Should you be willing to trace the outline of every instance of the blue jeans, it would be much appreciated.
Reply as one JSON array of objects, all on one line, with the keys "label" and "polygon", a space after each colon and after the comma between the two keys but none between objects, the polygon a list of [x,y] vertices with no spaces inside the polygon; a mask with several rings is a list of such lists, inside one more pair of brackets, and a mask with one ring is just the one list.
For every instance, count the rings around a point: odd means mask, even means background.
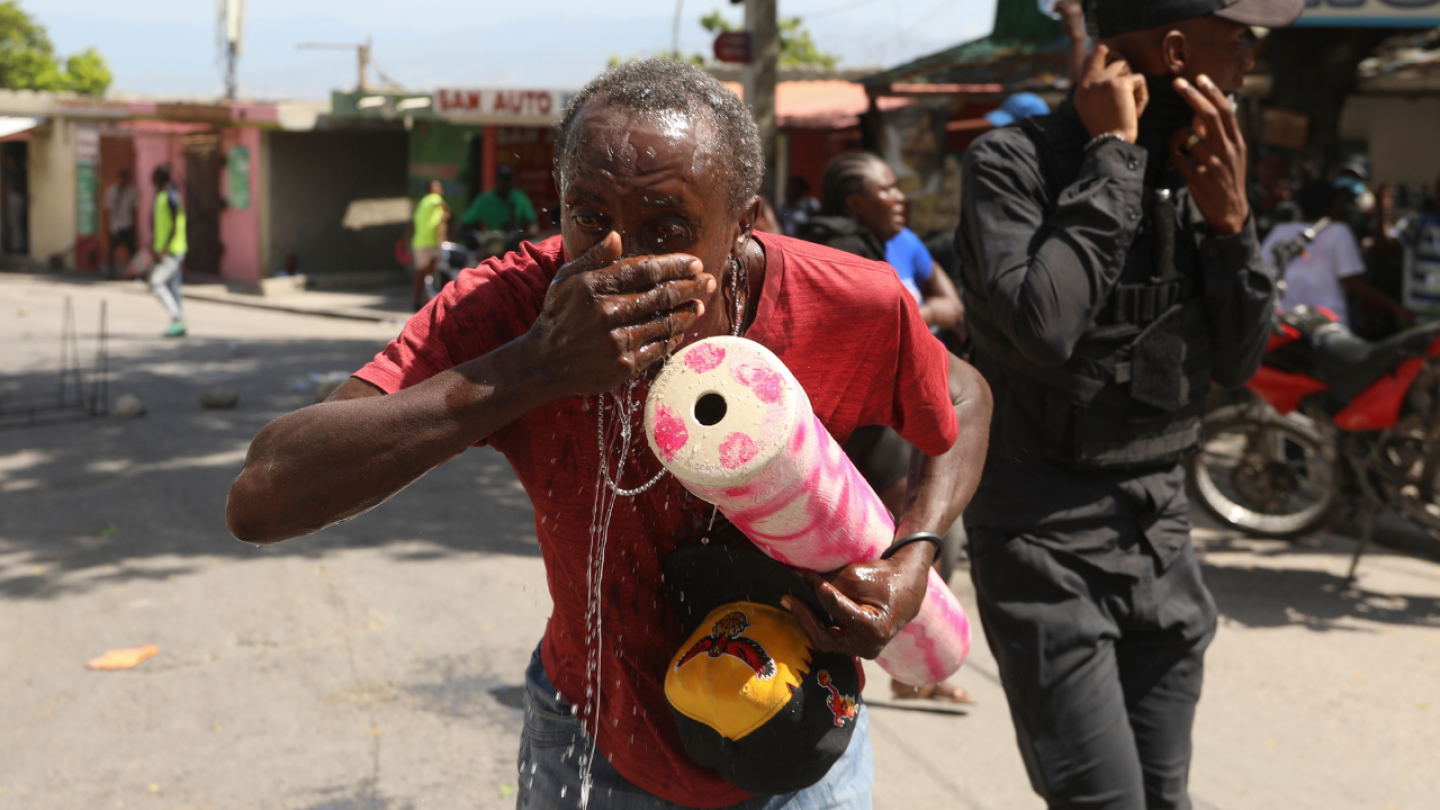
[{"label": "blue jeans", "polygon": [[[518,759],[519,781],[516,810],[543,810],[580,807],[580,757],[589,751],[589,741],[567,702],[561,697],[545,671],[538,647],[526,672],[526,709]],[[780,796],[757,796],[726,809],[730,810],[870,810],[874,771],[868,729],[868,716],[862,704],[848,749],[819,783],[797,793]],[[620,775],[598,751],[591,769],[591,793],[589,807],[598,810],[680,810],[684,808],[637,787]]]}]

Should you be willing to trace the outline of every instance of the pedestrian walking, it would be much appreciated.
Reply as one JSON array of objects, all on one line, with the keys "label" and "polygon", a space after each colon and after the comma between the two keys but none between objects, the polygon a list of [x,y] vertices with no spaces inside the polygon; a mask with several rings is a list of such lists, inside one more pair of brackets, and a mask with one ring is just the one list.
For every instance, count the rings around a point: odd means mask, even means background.
[{"label": "pedestrian walking", "polygon": [[980,617],[998,664],[1031,785],[1052,809],[1161,810],[1191,807],[1187,792],[1192,726],[1217,613],[1191,545],[1182,459],[1197,448],[1209,382],[1238,387],[1257,370],[1269,336],[1276,282],[1262,260],[1246,193],[1246,148],[1228,95],[1237,91],[1254,62],[1252,26],[1283,27],[1300,15],[1304,0],[1089,0],[1085,20],[1099,41],[1079,84],[1057,112],[989,132],[972,144],[963,161],[962,213],[957,240],[965,305],[976,365],[991,385],[997,404],[984,478],[965,516]]},{"label": "pedestrian walking", "polygon": [[115,278],[117,265],[115,257],[118,249],[124,247],[126,251],[124,255],[126,263],[135,255],[137,247],[136,226],[136,215],[138,204],[138,193],[131,181],[131,172],[127,169],[120,169],[117,182],[106,189],[104,200],[109,236],[106,261],[107,278]]},{"label": "pedestrian walking", "polygon": [[152,247],[156,262],[150,273],[149,282],[152,290],[170,315],[171,322],[163,337],[183,337],[187,330],[183,309],[182,280],[182,266],[188,248],[184,202],[179,190],[172,181],[170,168],[163,164],[156,167],[152,174],[152,183],[155,189],[152,222],[153,240]]},{"label": "pedestrian walking", "polygon": [[418,312],[425,304],[425,282],[434,271],[441,255],[441,244],[445,238],[445,227],[450,214],[448,205],[443,198],[443,186],[439,180],[433,180],[428,184],[427,192],[418,202],[413,214],[411,248],[413,266],[415,273],[413,288],[413,309]]},{"label": "pedestrian walking", "polygon": [[[869,808],[873,771],[865,707],[838,689],[797,712],[852,731],[847,744],[821,751],[811,742],[776,748],[763,710],[733,716],[725,734],[687,714],[685,738],[704,737],[724,756],[773,751],[750,763],[780,782],[813,771],[811,786],[769,791],[746,789],[692,758],[661,688],[686,639],[684,622],[665,594],[672,552],[722,544],[753,548],[739,533],[708,529],[715,512],[667,474],[650,452],[633,449],[645,388],[667,354],[702,337],[740,334],[776,352],[808,394],[817,420],[842,441],[860,424],[891,424],[923,451],[890,555],[806,579],[826,617],[793,596],[769,616],[816,651],[874,657],[917,612],[939,538],[973,491],[983,455],[990,399],[978,373],[944,353],[889,270],[833,250],[754,230],[764,163],[757,128],[744,104],[712,76],[682,61],[652,60],[615,66],[574,95],[557,130],[556,182],[567,212],[562,235],[467,269],[374,360],[324,403],[279,418],[257,436],[226,509],[235,536],[262,545],[299,536],[361,514],[474,443],[503,451],[529,495],[555,609],[526,674],[527,710],[520,746],[518,808],[795,808]],[[714,624],[722,643],[755,652],[740,620]],[[764,658],[740,666],[767,673]]]}]

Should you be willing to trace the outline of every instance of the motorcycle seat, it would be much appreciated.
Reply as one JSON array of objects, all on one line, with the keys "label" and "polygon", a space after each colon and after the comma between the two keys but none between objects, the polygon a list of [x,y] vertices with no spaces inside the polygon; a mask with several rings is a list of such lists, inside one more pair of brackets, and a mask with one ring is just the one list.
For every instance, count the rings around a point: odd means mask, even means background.
[{"label": "motorcycle seat", "polygon": [[1312,337],[1315,349],[1315,377],[1330,387],[1334,393],[1348,400],[1357,396],[1382,376],[1395,368],[1406,359],[1422,355],[1428,346],[1440,333],[1440,321],[1414,328],[1377,342],[1366,341],[1339,325],[1317,330]]}]

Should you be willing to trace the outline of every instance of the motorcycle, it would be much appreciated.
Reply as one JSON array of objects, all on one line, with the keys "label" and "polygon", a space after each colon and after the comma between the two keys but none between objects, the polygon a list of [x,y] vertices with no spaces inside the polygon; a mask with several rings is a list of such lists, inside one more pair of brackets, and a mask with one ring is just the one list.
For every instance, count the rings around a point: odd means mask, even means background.
[{"label": "motorcycle", "polygon": [[[1440,325],[1433,322],[1374,343],[1357,337],[1328,310],[1299,306],[1279,313],[1259,371],[1245,386],[1247,394],[1206,414],[1203,447],[1188,460],[1187,476],[1194,499],[1221,523],[1253,535],[1288,538],[1310,532],[1341,511],[1360,517],[1361,540],[1350,562],[1345,585],[1352,585],[1359,560],[1372,540],[1377,516],[1386,508],[1440,537]],[[1327,223],[1323,220],[1275,252],[1282,285],[1285,266]]]},{"label": "motorcycle", "polygon": [[424,285],[424,294],[426,303],[438,296],[445,286],[457,279],[461,271],[478,265],[481,259],[477,252],[460,243],[447,241],[440,244],[440,256],[433,271],[426,279]]}]

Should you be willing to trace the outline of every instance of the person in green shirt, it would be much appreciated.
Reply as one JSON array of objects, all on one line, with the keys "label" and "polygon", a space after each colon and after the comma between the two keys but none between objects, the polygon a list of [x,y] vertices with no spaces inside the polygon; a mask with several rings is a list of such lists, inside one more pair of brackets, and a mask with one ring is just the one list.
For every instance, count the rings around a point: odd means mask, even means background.
[{"label": "person in green shirt", "polygon": [[169,166],[161,164],[152,173],[152,182],[156,190],[153,207],[152,230],[152,249],[156,262],[148,278],[153,292],[171,315],[171,324],[162,335],[166,337],[180,337],[186,334],[181,287],[181,268],[188,246],[186,235],[187,226],[183,199],[178,189],[172,181]]},{"label": "person in green shirt", "polygon": [[445,223],[451,212],[442,196],[443,187],[439,180],[431,180],[426,195],[417,203],[413,217],[413,233],[411,241],[412,262],[416,271],[413,292],[414,307],[417,312],[425,303],[424,292],[425,281],[433,272],[441,254],[440,245],[445,237]]},{"label": "person in green shirt", "polygon": [[[496,171],[495,184],[490,190],[476,197],[472,202],[462,218],[462,223],[468,227],[505,234],[520,233],[533,236],[537,228],[537,218],[535,210],[528,196],[514,185],[513,168],[501,165]],[[512,249],[507,242],[507,250]]]}]

